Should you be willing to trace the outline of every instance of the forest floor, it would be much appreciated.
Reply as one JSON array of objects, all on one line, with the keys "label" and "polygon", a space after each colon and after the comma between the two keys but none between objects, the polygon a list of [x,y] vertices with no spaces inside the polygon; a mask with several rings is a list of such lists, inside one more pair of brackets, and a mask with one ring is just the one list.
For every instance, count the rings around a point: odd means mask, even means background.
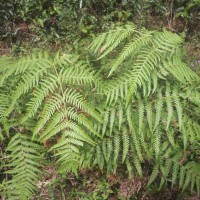
[{"label": "forest floor", "polygon": [[[123,200],[127,199],[134,200],[198,200],[200,199],[198,195],[194,193],[195,194],[180,193],[179,188],[174,188],[172,189],[165,187],[165,189],[161,191],[157,191],[152,188],[151,191],[146,190],[145,186],[148,182],[148,178],[142,180],[142,179],[138,177],[132,178],[134,179],[124,178],[128,175],[119,172],[118,175],[110,174],[105,176],[106,172],[101,171],[97,169],[89,170],[83,169],[80,174],[78,178],[72,174],[68,174],[67,181],[63,183],[57,183],[57,187],[51,188],[48,186],[60,177],[56,172],[55,168],[49,167],[45,167],[46,174],[43,178],[38,184],[38,188],[40,189],[40,193],[33,200],[50,200],[54,199],[57,200],[90,200]],[[64,196],[68,198],[65,199]]]}]

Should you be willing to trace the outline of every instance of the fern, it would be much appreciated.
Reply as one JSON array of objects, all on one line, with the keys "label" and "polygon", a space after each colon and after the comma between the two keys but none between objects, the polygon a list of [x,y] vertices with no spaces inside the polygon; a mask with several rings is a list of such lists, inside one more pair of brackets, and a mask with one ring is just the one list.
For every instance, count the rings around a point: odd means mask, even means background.
[{"label": "fern", "polygon": [[[180,55],[180,46],[183,41],[180,37],[175,34],[166,31],[160,32],[141,30],[141,32],[136,31],[134,26],[129,25],[126,30],[123,26],[113,31],[119,39],[121,34],[122,38],[126,37],[126,40],[116,39],[108,40],[113,34],[112,30],[97,37],[91,46],[91,50],[95,52],[99,51],[99,59],[102,59],[116,50],[118,54],[115,59],[111,59],[110,66],[112,66],[108,74],[111,78],[104,86],[105,90],[103,91],[107,96],[107,102],[116,102],[119,97],[125,98],[125,95],[128,103],[131,97],[139,88],[143,88],[143,92],[145,93],[146,88],[150,88],[151,92],[155,91],[157,83],[155,81],[156,76],[152,76],[155,70],[157,71],[161,71],[162,76],[167,76],[169,71],[175,78],[184,83],[199,82],[199,77],[182,62],[182,58]],[[122,71],[122,75],[117,77],[112,76],[117,69]],[[154,84],[154,89],[152,90],[150,85]],[[125,34],[125,29],[128,33]],[[130,32],[131,27],[133,31]],[[134,59],[134,65],[132,62]],[[121,48],[116,48],[118,46]],[[125,68],[125,70],[121,69]]]},{"label": "fern", "polygon": [[13,136],[8,145],[7,150],[10,153],[8,162],[9,163],[5,165],[5,167],[10,169],[6,171],[6,175],[7,174],[11,175],[12,179],[4,181],[4,187],[5,187],[4,191],[6,199],[29,199],[34,193],[37,187],[36,186],[37,182],[39,178],[38,174],[42,172],[40,171],[39,167],[41,166],[42,157],[40,153],[41,151],[41,147],[38,143],[37,145],[37,140],[31,140],[31,138],[28,134],[24,134],[18,133],[14,136]]},{"label": "fern", "polygon": [[[39,169],[41,165],[38,152],[34,150],[44,144],[46,148],[43,152],[50,152],[56,161],[57,169],[61,174],[71,172],[77,174],[81,168],[92,168],[96,166],[108,173],[117,173],[119,169],[125,167],[130,177],[137,175],[141,177],[145,176],[149,177],[147,188],[160,181],[159,190],[165,185],[178,186],[180,190],[200,191],[199,156],[200,127],[198,118],[200,113],[200,107],[199,76],[185,64],[181,48],[183,40],[176,34],[166,31],[160,32],[156,31],[138,30],[133,25],[125,25],[98,36],[89,47],[98,59],[96,63],[76,55],[56,53],[55,56],[42,52],[15,60],[11,59],[1,59],[0,64],[0,74],[1,78],[0,89],[0,112],[1,138],[14,134],[8,146],[8,151],[11,151],[9,164],[4,167],[9,167],[10,171],[5,168],[12,175],[5,182],[4,196],[10,198],[26,198],[34,193],[35,184],[38,179]],[[22,155],[25,152],[19,149],[25,146],[27,159],[23,166],[28,169],[18,173],[18,169],[24,169],[18,154]],[[15,134],[14,130],[21,130],[30,134]],[[30,177],[24,182],[20,181],[25,177]],[[13,191],[9,188],[20,188]],[[26,173],[33,169],[32,173]]]},{"label": "fern", "polygon": [[[151,177],[147,186],[150,186],[161,172],[163,175],[160,186],[162,186],[170,173],[170,169],[172,169],[173,185],[179,179],[179,185],[183,190],[186,189],[191,181],[189,172],[184,176],[182,175],[183,171],[176,167],[176,162],[172,163],[166,161],[166,166],[162,166],[161,163],[178,148],[186,150],[189,148],[188,143],[194,143],[198,137],[192,127],[189,117],[193,115],[189,109],[199,109],[199,103],[197,97],[199,93],[197,86],[199,82],[199,76],[194,72],[184,63],[180,48],[182,41],[180,37],[175,34],[166,31],[162,32],[155,32],[143,30],[139,32],[132,27],[133,31],[130,33],[131,25],[127,27],[126,35],[123,27],[103,34],[96,38],[91,46],[91,50],[98,53],[98,59],[105,59],[110,56],[109,64],[112,68],[105,70],[108,75],[99,91],[107,99],[106,102],[111,110],[106,112],[105,121],[103,128],[104,135],[112,139],[107,133],[106,129],[111,132],[116,131],[117,125],[120,129],[128,125],[130,133],[121,136],[117,134],[113,139],[114,143],[114,162],[123,163],[126,159],[127,169],[134,170],[142,176],[142,165],[146,159],[151,159],[155,160]],[[115,107],[121,111],[114,115]],[[193,106],[187,105],[189,100],[195,105]],[[120,147],[121,145],[121,152],[122,158],[119,159]],[[192,89],[192,84],[197,87]],[[124,109],[120,109],[123,104]],[[179,140],[175,139],[178,135]],[[116,171],[116,163],[114,168]],[[110,38],[113,34],[113,39]]]},{"label": "fern", "polygon": [[[15,199],[25,199],[32,195],[35,191],[39,171],[36,167],[39,163],[34,155],[38,153],[31,149],[31,144],[35,149],[34,141],[39,135],[39,140],[45,144],[50,140],[55,141],[50,151],[54,153],[57,158],[60,172],[67,171],[71,171],[75,173],[78,169],[80,161],[80,157],[78,147],[83,145],[84,142],[95,145],[91,138],[92,134],[99,135],[93,124],[95,120],[101,121],[101,117],[97,109],[94,108],[92,104],[88,103],[84,91],[89,88],[94,88],[99,84],[94,71],[84,62],[78,59],[76,56],[56,54],[54,58],[46,53],[39,53],[23,58],[18,61],[9,62],[10,66],[2,69],[2,77],[1,82],[2,86],[9,84],[11,75],[17,84],[11,88],[11,93],[10,97],[3,95],[6,91],[1,94],[1,120],[4,130],[8,132],[11,127],[21,125],[23,129],[27,129],[33,133],[31,137],[33,140],[29,137],[30,148],[26,149],[31,156],[26,158],[27,163],[23,163],[24,167],[16,163],[21,161],[19,156],[15,154],[18,148],[14,145],[12,149],[14,153],[13,164],[9,165],[15,169],[6,172],[13,174],[12,179],[5,182],[5,198],[8,194],[10,199],[12,195]],[[21,142],[26,142],[26,135],[19,137],[17,133],[11,141],[9,147],[13,141],[15,145]],[[14,111],[16,113],[16,106],[21,112],[15,120],[15,125],[8,123],[8,128],[5,120],[12,120]],[[17,174],[18,167],[21,167],[19,174]],[[19,155],[24,154],[21,149]],[[21,99],[23,99],[23,105],[21,105]],[[35,125],[29,125],[30,122]],[[12,192],[9,192],[12,187]],[[19,181],[21,184],[17,185]],[[21,145],[27,145],[23,143]],[[30,156],[26,154],[24,156]]]},{"label": "fern", "polygon": [[113,160],[115,166],[119,157],[120,149],[120,136],[118,135],[117,134],[114,138],[114,157]]},{"label": "fern", "polygon": [[123,137],[123,147],[122,160],[122,164],[127,156],[129,148],[129,137],[127,133],[126,132],[125,130],[122,137]]}]

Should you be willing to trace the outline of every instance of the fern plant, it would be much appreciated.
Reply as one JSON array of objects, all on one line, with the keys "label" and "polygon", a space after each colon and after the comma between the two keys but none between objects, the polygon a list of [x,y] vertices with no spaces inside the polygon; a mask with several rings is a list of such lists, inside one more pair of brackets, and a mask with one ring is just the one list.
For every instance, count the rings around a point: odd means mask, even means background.
[{"label": "fern plant", "polygon": [[[199,156],[200,138],[199,134],[200,128],[198,117],[200,113],[200,107],[199,76],[185,64],[182,47],[183,39],[176,34],[166,31],[162,32],[141,30],[132,25],[126,25],[102,34],[95,39],[90,46],[93,56],[97,56],[97,61],[86,59],[79,56],[57,53],[54,57],[45,52],[36,53],[18,60],[3,58],[0,63],[0,97],[0,119],[2,136],[6,141],[10,141],[7,148],[11,153],[6,165],[4,166],[5,172],[10,170],[12,176],[6,176],[3,184],[4,188],[3,192],[9,200],[13,194],[17,198],[26,198],[33,193],[39,171],[41,162],[34,156],[36,152],[29,150],[36,145],[40,147],[45,146],[44,153],[51,152],[57,162],[55,165],[60,173],[72,172],[77,174],[79,169],[84,167],[91,168],[97,166],[101,169],[106,169],[108,173],[117,173],[119,168],[125,167],[127,174],[131,177],[137,175],[142,177],[147,176],[149,179],[147,187],[160,181],[160,189],[165,185],[178,186],[182,191],[189,189],[200,192],[200,173]],[[23,173],[16,174],[23,151],[17,148],[17,144],[26,146],[26,139],[30,145],[27,150],[30,160],[26,162],[27,171]],[[26,181],[30,191],[25,187],[21,193],[9,194],[9,187],[16,188],[16,181],[23,180],[25,175],[34,166],[31,176],[18,186],[22,188]]]},{"label": "fern plant", "polygon": [[[185,84],[190,84],[194,82],[199,82],[199,77],[188,67],[184,63],[182,59],[183,56],[180,48],[183,41],[178,35],[167,31],[162,32],[142,30],[141,31],[137,31],[135,26],[127,25],[128,26],[118,28],[107,33],[102,34],[96,38],[90,47],[98,56],[98,60],[110,55],[108,64],[107,65],[108,77],[110,77],[102,86],[101,91],[106,94],[108,103],[116,102],[119,98],[123,98],[126,96],[127,103],[138,89],[142,89],[145,96],[155,91],[158,84],[158,78],[164,79],[172,77]],[[116,78],[114,74],[118,74]]]},{"label": "fern plant", "polygon": [[4,182],[2,186],[4,188],[3,193],[4,198],[9,199],[27,199],[34,194],[37,189],[36,185],[39,179],[39,175],[41,172],[40,168],[42,160],[43,159],[41,155],[42,152],[41,145],[37,144],[38,140],[32,140],[30,136],[31,135],[18,133],[12,137],[10,141],[6,150],[9,152],[8,157],[9,162],[4,166],[9,169],[6,170],[6,174],[12,177],[10,180]]},{"label": "fern plant", "polygon": [[117,168],[123,164],[126,166],[130,176],[132,176],[136,173],[143,177],[143,171],[148,171],[145,166],[153,170],[149,174],[149,181],[147,186],[151,185],[156,179],[160,179],[160,188],[165,184],[171,183],[172,187],[176,182],[183,191],[190,186],[191,190],[195,189],[199,194],[199,173],[200,167],[198,163],[199,151],[194,150],[200,148],[199,125],[198,115],[199,113],[199,76],[188,67],[184,62],[184,54],[181,48],[183,40],[176,34],[166,31],[162,32],[142,30],[138,31],[133,25],[127,25],[102,34],[95,39],[89,48],[97,55],[97,59],[107,63],[102,67],[101,71],[102,75],[107,74],[107,78],[103,78],[102,83],[98,91],[106,101],[103,113],[104,117],[104,122],[98,129],[103,138],[98,138],[96,147],[91,147],[91,149],[83,152],[83,166],[91,167],[97,164],[101,168],[107,168],[108,173],[117,171]]},{"label": "fern plant", "polygon": [[[95,144],[91,137],[92,133],[99,137],[99,136],[93,124],[101,121],[101,117],[95,106],[94,96],[90,98],[90,103],[87,99],[90,95],[88,91],[95,89],[99,83],[94,71],[88,65],[85,61],[81,61],[76,55],[56,54],[54,58],[45,52],[40,52],[16,61],[10,61],[8,65],[1,67],[1,82],[2,94],[0,115],[1,119],[1,126],[9,135],[13,135],[13,128],[19,131],[22,129],[28,131],[33,140],[39,136],[40,146],[44,144],[48,151],[54,152],[55,156],[59,156],[58,163],[60,163],[60,170],[66,172],[71,171],[76,172],[79,165],[79,151],[78,147],[83,145],[83,143]],[[15,152],[15,147],[14,145],[12,150],[16,153],[17,159],[21,155],[20,151]],[[17,168],[19,163],[13,161],[10,166]],[[13,142],[15,145],[17,140],[15,136],[14,137]],[[18,176],[13,176],[13,181],[19,181],[14,178]],[[5,96],[6,92],[10,93],[10,96]],[[19,174],[19,178],[23,178],[23,174]],[[27,196],[28,192],[23,195]],[[6,184],[10,184],[9,180]],[[30,186],[31,191],[33,186]]]}]

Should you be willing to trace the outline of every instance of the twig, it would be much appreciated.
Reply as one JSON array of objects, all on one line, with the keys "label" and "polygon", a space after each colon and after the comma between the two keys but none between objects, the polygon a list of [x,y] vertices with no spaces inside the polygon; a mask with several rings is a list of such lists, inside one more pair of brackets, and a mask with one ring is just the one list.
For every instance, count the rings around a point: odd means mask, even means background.
[{"label": "twig", "polygon": [[168,25],[169,30],[173,29],[172,28],[173,12],[173,4],[174,0],[171,0],[170,8],[170,12],[169,16]]}]

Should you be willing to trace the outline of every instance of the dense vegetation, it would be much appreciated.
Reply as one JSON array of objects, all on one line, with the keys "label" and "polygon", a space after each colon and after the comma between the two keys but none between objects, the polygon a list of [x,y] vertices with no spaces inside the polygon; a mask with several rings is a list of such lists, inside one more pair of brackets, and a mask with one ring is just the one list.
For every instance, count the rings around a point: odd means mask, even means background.
[{"label": "dense vegetation", "polygon": [[[6,48],[12,46],[14,53],[27,50],[28,46],[37,47],[50,47],[49,42],[53,48],[53,49],[63,47],[65,48],[69,45],[73,44],[77,40],[82,40],[89,36],[109,30],[111,26],[121,25],[127,22],[134,22],[140,27],[156,28],[160,30],[164,27],[166,27],[170,30],[181,33],[184,32],[189,37],[199,37],[198,33],[200,28],[199,21],[200,16],[199,11],[200,0],[167,0],[148,0],[101,0],[97,1],[93,0],[36,0],[32,1],[28,0],[9,0],[0,2],[0,37],[4,42]],[[24,44],[27,40],[28,45]]]},{"label": "dense vegetation", "polygon": [[[96,3],[92,1],[70,1],[70,7],[68,1],[44,1],[8,1],[2,5],[1,13],[4,17],[1,22],[3,24],[1,32],[2,44],[8,47],[12,44],[11,54],[18,56],[5,55],[0,58],[0,136],[1,152],[0,168],[2,172],[0,176],[0,182],[1,198],[6,200],[31,199],[165,199],[182,199],[186,196],[194,195],[197,199],[200,194],[200,97],[198,61],[188,59],[188,53],[184,46],[184,41],[197,35],[198,29],[189,31],[192,27],[190,18],[197,19],[199,1],[181,1],[165,3],[161,1],[145,1],[135,3],[131,1],[104,1]],[[150,15],[164,17],[163,12],[169,8],[170,17],[167,26],[169,30],[158,28],[154,30],[145,23]],[[27,37],[29,48],[23,39],[23,35],[17,26],[22,23],[26,26],[33,26],[27,33],[35,36]],[[180,33],[173,25],[174,18],[188,21],[184,26],[188,32]],[[166,190],[170,190],[171,196],[165,197]],[[42,45],[50,50],[43,50]],[[133,24],[133,19],[137,25]]]}]

